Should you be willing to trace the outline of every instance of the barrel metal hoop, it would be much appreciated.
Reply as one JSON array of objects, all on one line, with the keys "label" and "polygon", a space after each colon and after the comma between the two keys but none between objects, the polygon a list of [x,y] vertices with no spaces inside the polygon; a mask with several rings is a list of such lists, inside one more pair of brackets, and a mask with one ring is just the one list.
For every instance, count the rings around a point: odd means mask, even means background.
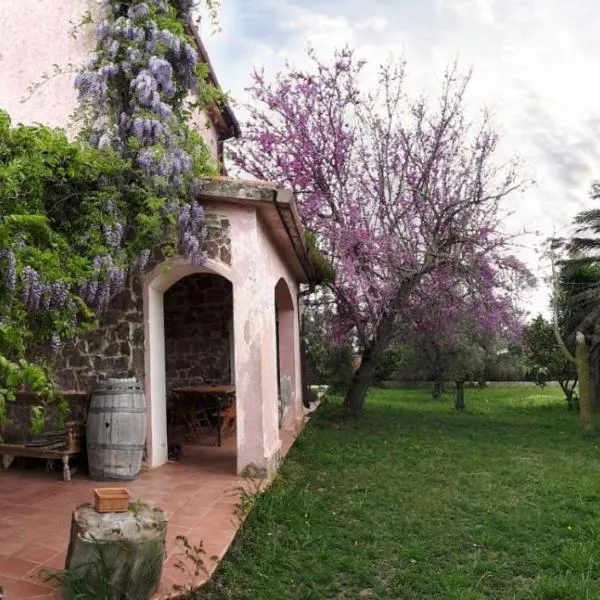
[{"label": "barrel metal hoop", "polygon": [[98,449],[121,450],[135,450],[137,451],[144,448],[144,444],[111,444],[95,443],[96,442],[88,444],[91,449]]},{"label": "barrel metal hoop", "polygon": [[124,415],[132,413],[145,413],[145,408],[141,408],[119,407],[95,407],[91,406],[88,411],[88,413],[98,414],[101,413],[119,413]]}]

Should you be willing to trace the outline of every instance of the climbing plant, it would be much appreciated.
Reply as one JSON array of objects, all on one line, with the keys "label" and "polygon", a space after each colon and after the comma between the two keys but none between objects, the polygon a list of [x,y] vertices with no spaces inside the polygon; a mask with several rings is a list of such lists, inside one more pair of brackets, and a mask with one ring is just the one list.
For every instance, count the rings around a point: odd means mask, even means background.
[{"label": "climbing plant", "polygon": [[101,151],[68,141],[63,132],[42,126],[13,128],[6,112],[0,112],[0,422],[6,418],[5,403],[14,399],[15,390],[23,388],[39,393],[49,400],[53,395],[48,360],[64,341],[80,331],[93,327],[108,300],[122,285],[127,267],[127,253],[120,243],[125,234],[115,216],[126,200],[120,187],[126,170],[126,162],[113,151]]},{"label": "climbing plant", "polygon": [[[159,245],[164,256],[181,254],[200,264],[203,260],[203,211],[198,201],[201,186],[198,176],[216,173],[218,169],[195,126],[204,109],[215,107],[225,99],[210,81],[207,65],[201,62],[189,22],[197,3],[190,0],[150,0],[146,2],[107,0],[102,22],[91,24],[97,31],[95,53],[75,79],[80,101],[78,112],[82,125],[78,141],[70,142],[62,131],[43,127],[11,126],[9,115],[0,111],[0,423],[6,419],[6,405],[19,389],[29,389],[50,400],[54,397],[49,360],[65,340],[97,326],[112,297],[120,291],[129,274],[146,270],[153,249]],[[218,2],[203,0],[213,22]],[[39,406],[34,419],[40,424]],[[80,26],[90,26],[88,18]]]},{"label": "climbing plant", "polygon": [[[174,249],[201,262],[202,227],[198,227],[203,216],[197,201],[199,191],[198,176],[215,170],[209,153],[199,133],[190,125],[197,110],[222,101],[221,92],[209,82],[207,65],[199,60],[197,47],[189,28],[194,1],[186,0],[149,0],[145,2],[109,0],[107,17],[97,27],[97,49],[92,60],[75,79],[85,124],[82,134],[91,146],[101,149],[112,149],[129,160],[137,182],[143,182],[145,195],[134,194],[127,205],[136,234],[136,242],[130,246],[134,254],[144,253],[165,234],[165,222],[178,226]],[[215,11],[215,3],[208,2],[210,12]]]}]

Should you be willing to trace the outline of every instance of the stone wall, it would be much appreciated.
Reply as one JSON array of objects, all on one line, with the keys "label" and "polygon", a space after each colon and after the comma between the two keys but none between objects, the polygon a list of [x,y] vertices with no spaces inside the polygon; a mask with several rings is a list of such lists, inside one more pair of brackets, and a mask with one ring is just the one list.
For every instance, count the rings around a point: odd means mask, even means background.
[{"label": "stone wall", "polygon": [[65,391],[76,391],[89,392],[97,380],[112,377],[143,377],[143,346],[144,342],[143,319],[143,288],[141,278],[136,276],[129,279],[123,290],[113,299],[108,310],[103,316],[101,326],[93,331],[65,344],[55,363],[53,372],[55,381],[59,388]]},{"label": "stone wall", "polygon": [[202,383],[227,383],[231,381],[230,340],[230,330],[233,313],[233,299],[231,283],[221,276],[198,274],[186,277],[175,283],[164,295],[166,380],[167,393],[172,387]]},{"label": "stone wall", "polygon": [[[100,327],[64,345],[54,362],[53,373],[55,382],[61,390],[71,392],[90,392],[97,380],[112,377],[136,377],[143,382],[144,378],[143,279],[137,275],[129,279],[124,289],[113,299],[107,312],[103,315]],[[209,257],[231,265],[231,249],[230,222],[224,217],[214,213],[207,213],[205,217],[207,235],[203,249]],[[161,259],[158,253],[155,263]],[[169,357],[167,349],[167,361]]]},{"label": "stone wall", "polygon": [[220,261],[227,265],[231,265],[231,230],[229,220],[223,216],[213,213],[208,213],[205,215],[206,235],[206,239],[203,247],[206,253],[209,257]]}]

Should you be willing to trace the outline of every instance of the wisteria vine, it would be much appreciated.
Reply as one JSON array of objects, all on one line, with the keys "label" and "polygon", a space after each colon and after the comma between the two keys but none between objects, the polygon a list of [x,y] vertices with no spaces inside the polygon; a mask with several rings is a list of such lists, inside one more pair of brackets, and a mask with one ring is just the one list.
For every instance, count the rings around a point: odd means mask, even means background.
[{"label": "wisteria vine", "polygon": [[[188,117],[201,99],[206,102],[219,100],[219,91],[209,84],[194,41],[187,30],[194,4],[192,0],[149,0],[145,2],[117,0],[110,0],[108,15],[97,28],[97,52],[88,66],[78,75],[75,82],[88,124],[85,133],[90,144],[100,149],[111,148],[130,160],[134,169],[152,192],[152,201],[134,209],[134,213],[143,214],[143,224],[154,223],[155,229],[149,237],[147,227],[142,227],[144,234],[135,250],[146,257],[148,246],[161,242],[160,235],[173,229],[168,225],[177,224],[176,251],[198,262],[205,260],[201,249],[204,235],[201,209],[194,198],[198,193],[197,176],[211,171],[209,155],[200,135],[188,126]],[[110,243],[116,246],[122,238],[123,228],[121,222],[106,231]],[[208,2],[208,10],[215,11],[214,3]],[[162,223],[162,230],[156,231],[156,223]],[[138,266],[148,262],[143,257]]]}]

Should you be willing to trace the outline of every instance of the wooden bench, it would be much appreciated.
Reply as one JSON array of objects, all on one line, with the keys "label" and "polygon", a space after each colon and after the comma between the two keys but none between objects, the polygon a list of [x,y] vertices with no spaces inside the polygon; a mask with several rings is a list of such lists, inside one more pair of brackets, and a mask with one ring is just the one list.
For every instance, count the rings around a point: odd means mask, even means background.
[{"label": "wooden bench", "polygon": [[71,475],[76,471],[70,467],[69,462],[72,457],[82,452],[83,423],[67,423],[67,445],[63,448],[53,449],[31,446],[26,444],[4,443],[0,443],[0,455],[2,458],[2,464],[5,469],[9,467],[13,461],[15,457],[22,457],[46,459],[49,462],[55,460],[61,460],[63,467],[63,481],[71,481]]}]

